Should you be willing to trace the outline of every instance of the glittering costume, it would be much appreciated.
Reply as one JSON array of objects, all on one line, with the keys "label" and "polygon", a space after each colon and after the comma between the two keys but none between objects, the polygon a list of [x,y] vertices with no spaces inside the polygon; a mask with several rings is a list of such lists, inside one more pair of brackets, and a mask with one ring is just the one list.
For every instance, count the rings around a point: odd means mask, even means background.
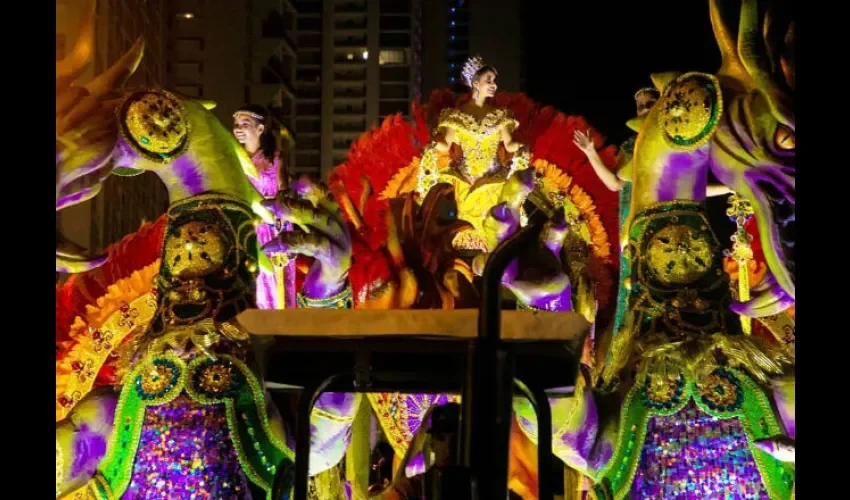
[{"label": "glittering costume", "polygon": [[[776,44],[778,23],[762,31],[756,2],[742,3],[737,41],[725,25],[718,1],[711,0],[710,11],[715,34],[724,59],[719,74],[671,73],[651,75],[662,96],[646,116],[635,121],[640,133],[631,166],[631,211],[623,228],[631,268],[626,313],[600,374],[599,391],[611,390],[625,373],[630,384],[620,412],[614,456],[594,476],[596,498],[757,498],[788,499],[794,496],[794,468],[754,442],[794,435],[793,352],[784,345],[741,332],[747,323],[734,313],[758,319],[780,314],[794,304],[794,278],[782,245],[783,217],[793,221],[795,183],[794,178],[793,60],[788,45],[793,45],[793,29],[784,44]],[[745,230],[746,214],[738,200],[746,199],[758,227],[765,268],[754,275],[751,290],[736,284],[742,304],[733,304],[722,248],[712,232],[703,206],[709,169],[721,182],[735,191],[732,215],[740,230],[733,249],[733,266],[745,266],[753,256]],[[759,57],[766,47],[771,49],[767,58]],[[782,215],[776,209],[791,211],[792,216]]]},{"label": "glittering costume", "polygon": [[[252,352],[249,335],[233,320],[238,313],[255,305],[255,274],[268,263],[257,242],[256,224],[275,220],[251,182],[260,177],[252,161],[202,102],[185,100],[163,90],[117,91],[141,60],[143,43],[139,42],[111,68],[84,87],[71,85],[91,57],[94,5],[84,19],[73,58],[57,62],[57,211],[93,197],[108,174],[134,176],[146,170],[155,171],[167,188],[172,202],[167,214],[109,248],[104,256],[89,260],[57,247],[56,270],[75,274],[57,288],[57,376],[56,479],[57,497],[76,499],[155,498],[185,500],[193,498],[268,499],[277,468],[281,468],[286,492],[294,460],[277,413],[265,397],[262,384],[249,366]],[[351,413],[343,401],[329,400],[330,411],[322,408],[326,398],[317,403],[316,427],[333,430],[333,410]],[[310,472],[322,472],[323,462],[317,459]]]},{"label": "glittering costume", "polygon": [[[273,262],[274,270],[261,269],[257,277],[257,304],[260,309],[291,308],[295,307],[295,261],[284,263]],[[275,156],[274,161],[269,161],[264,155],[261,149],[252,156],[252,162],[257,169],[258,177],[250,179],[255,188],[267,199],[274,198],[277,194],[280,186],[281,166],[281,159],[279,155]],[[274,224],[259,224],[256,229],[258,241],[261,246],[266,244],[274,239],[277,233]],[[277,282],[282,278],[282,283]]]},{"label": "glittering costume", "polygon": [[[416,119],[411,125],[395,118],[385,120],[382,126],[369,134],[369,140],[354,146],[348,161],[336,169],[332,176],[352,200],[359,200],[364,192],[362,175],[368,179],[368,188],[379,195],[377,199],[369,198],[363,218],[368,247],[375,249],[386,236],[385,223],[380,216],[393,198],[413,192],[422,199],[431,187],[442,183],[452,187],[458,207],[457,217],[473,226],[459,232],[451,244],[457,249],[487,250],[489,245],[482,225],[490,209],[497,204],[507,181],[514,173],[529,169],[533,169],[535,187],[527,200],[549,217],[561,212],[577,238],[576,245],[587,250],[586,258],[574,260],[578,274],[581,260],[596,289],[600,308],[605,309],[613,300],[616,245],[611,246],[610,237],[616,229],[616,198],[594,174],[585,157],[572,142],[565,139],[576,130],[589,130],[601,141],[600,135],[580,116],[569,116],[538,104],[519,94],[500,93],[491,99],[492,110],[480,121],[461,110],[470,100],[469,94],[456,97],[447,91],[435,91],[425,106],[414,105]],[[452,128],[455,144],[448,153],[437,152],[429,123],[437,123],[437,131]],[[525,145],[512,155],[505,152],[500,133],[502,126],[512,131],[513,140]],[[592,320],[597,307],[592,297],[573,300],[576,309]],[[369,276],[361,278],[359,266],[355,264],[352,285],[358,289],[362,280],[385,280],[385,272],[372,268]],[[616,149],[609,146],[599,151],[603,160],[611,169],[616,163]],[[367,157],[374,149],[389,153]]]},{"label": "glittering costume", "polygon": [[[126,379],[114,418],[117,424],[102,464],[90,487],[102,498],[165,498],[191,498],[191,494],[216,498],[262,498],[270,491],[276,467],[292,455],[286,445],[273,438],[268,424],[263,393],[259,382],[242,361],[247,334],[226,322],[253,303],[253,284],[257,253],[253,212],[240,200],[217,194],[203,194],[178,202],[169,209],[158,278],[156,313],[140,343],[140,360]],[[215,439],[221,454],[210,454],[203,441]],[[234,353],[208,357],[207,350],[224,348]],[[181,439],[159,440],[168,433],[183,434]],[[191,359],[188,364],[173,352],[180,354]]]},{"label": "glittering costume", "polygon": [[197,357],[186,363],[176,356],[167,354],[152,357],[132,371],[119,401],[116,417],[119,426],[110,441],[109,448],[91,488],[102,498],[194,498],[268,498],[276,467],[291,461],[292,456],[285,445],[274,438],[268,423],[260,384],[245,365],[230,355],[219,354],[215,360],[205,357]]},{"label": "glittering costume", "polygon": [[130,499],[138,499],[162,496],[162,492],[167,491],[175,497],[188,498],[197,493],[193,485],[183,477],[202,476],[205,483],[209,485],[205,490],[211,498],[230,499],[245,498],[250,486],[240,466],[227,423],[226,409],[223,405],[211,406],[202,405],[184,397],[180,397],[146,412],[137,452],[137,458],[130,484],[124,497]]},{"label": "glittering costume", "polygon": [[173,204],[166,215],[159,272],[156,277],[155,311],[144,335],[137,339],[135,368],[127,375],[115,414],[115,427],[97,473],[84,489],[95,498],[230,498],[235,499],[268,498],[277,466],[292,465],[290,448],[273,435],[269,425],[262,386],[245,363],[248,335],[229,320],[254,302],[254,279],[258,256],[254,214],[244,200],[223,194],[210,193],[190,197]]},{"label": "glittering costume", "polygon": [[[624,495],[632,479],[631,494],[641,498],[688,498],[689,492],[699,491],[734,498],[789,498],[794,470],[746,444],[781,433],[781,427],[765,391],[743,371],[726,367],[732,364],[766,380],[768,373],[777,373],[788,359],[782,351],[764,345],[740,334],[736,316],[729,311],[729,284],[722,270],[722,254],[700,203],[689,201],[662,202],[636,214],[630,227],[629,249],[633,260],[632,287],[627,306],[629,313],[623,332],[613,340],[613,358],[624,355],[619,350],[633,348],[641,353],[637,380],[623,404],[616,453],[601,474],[603,486]],[[696,464],[705,465],[695,477],[689,474]],[[734,479],[727,476],[735,471]]]},{"label": "glittering costume", "polygon": [[503,163],[498,154],[502,139],[501,131],[504,127],[512,133],[518,124],[509,110],[497,108],[488,112],[480,121],[458,108],[443,109],[439,117],[438,129],[451,129],[454,133],[455,141],[460,149],[459,157],[449,159],[448,164],[441,168],[437,151],[431,146],[425,149],[420,163],[416,190],[422,196],[436,183],[446,183],[454,187],[458,208],[458,217],[471,223],[473,227],[458,234],[454,242],[457,248],[488,250],[488,245],[482,230],[482,224],[489,211],[497,202],[505,181],[515,171],[528,168],[529,160],[527,151],[518,151],[510,160]]}]

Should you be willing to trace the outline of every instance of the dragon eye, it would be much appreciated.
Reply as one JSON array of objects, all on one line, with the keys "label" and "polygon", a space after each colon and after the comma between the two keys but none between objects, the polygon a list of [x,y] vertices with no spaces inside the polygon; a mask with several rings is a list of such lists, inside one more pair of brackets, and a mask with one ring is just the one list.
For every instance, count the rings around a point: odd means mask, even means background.
[{"label": "dragon eye", "polygon": [[796,146],[795,134],[787,127],[780,124],[777,127],[774,137],[774,143],[776,147],[782,150],[791,151],[795,150]]}]

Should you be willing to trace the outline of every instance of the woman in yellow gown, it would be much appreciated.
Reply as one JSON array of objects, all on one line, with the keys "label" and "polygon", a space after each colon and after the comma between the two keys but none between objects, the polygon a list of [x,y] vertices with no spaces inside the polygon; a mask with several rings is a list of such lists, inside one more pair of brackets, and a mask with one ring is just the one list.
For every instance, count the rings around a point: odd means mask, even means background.
[{"label": "woman in yellow gown", "polygon": [[[482,230],[483,222],[490,209],[496,205],[506,181],[515,172],[529,167],[529,156],[527,148],[512,138],[512,133],[518,124],[509,109],[492,106],[491,101],[497,89],[497,70],[476,56],[466,62],[462,72],[463,79],[472,91],[472,99],[459,107],[445,109],[440,114],[435,137],[422,154],[417,181],[417,190],[422,199],[436,183],[448,183],[454,187],[458,210],[458,218],[471,223],[473,228],[458,234],[453,243],[454,247],[459,249],[491,251]],[[449,155],[448,161],[440,161],[442,155]],[[457,146],[459,154],[453,154],[453,146]],[[500,155],[500,145],[504,147],[504,155]]]}]

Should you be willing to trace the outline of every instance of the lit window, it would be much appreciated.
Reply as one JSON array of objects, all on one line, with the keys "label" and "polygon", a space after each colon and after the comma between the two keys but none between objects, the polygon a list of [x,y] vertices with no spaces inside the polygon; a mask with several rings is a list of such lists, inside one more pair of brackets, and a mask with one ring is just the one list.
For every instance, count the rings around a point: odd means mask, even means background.
[{"label": "lit window", "polygon": [[350,53],[348,54],[347,55],[347,60],[353,60],[354,58],[354,54]]},{"label": "lit window", "polygon": [[363,51],[362,56],[363,59],[366,60],[368,59],[368,55],[369,55],[368,51]]},{"label": "lit window", "polygon": [[184,12],[186,13],[181,13],[177,14],[177,17],[181,19],[188,19],[186,20],[192,19],[195,17],[193,13],[189,12]]},{"label": "lit window", "polygon": [[379,53],[379,65],[407,64],[407,52],[404,50],[395,49],[397,50],[381,50]]}]

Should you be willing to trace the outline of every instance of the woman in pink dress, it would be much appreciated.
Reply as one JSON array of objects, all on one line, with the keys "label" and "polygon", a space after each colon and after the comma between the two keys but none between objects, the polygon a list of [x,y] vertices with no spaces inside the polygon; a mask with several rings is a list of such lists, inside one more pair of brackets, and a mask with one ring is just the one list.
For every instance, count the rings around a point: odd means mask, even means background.
[{"label": "woman in pink dress", "polygon": [[[245,148],[258,172],[258,178],[250,179],[255,188],[267,199],[275,198],[280,191],[286,188],[288,180],[281,158],[277,129],[265,107],[256,105],[245,105],[234,113],[233,132],[238,142]],[[273,272],[260,270],[256,283],[256,297],[257,307],[263,309],[295,308],[295,265],[293,260],[281,268],[276,261]],[[274,226],[267,224],[260,224],[257,228],[258,242],[263,245],[272,240],[277,232]]]}]

